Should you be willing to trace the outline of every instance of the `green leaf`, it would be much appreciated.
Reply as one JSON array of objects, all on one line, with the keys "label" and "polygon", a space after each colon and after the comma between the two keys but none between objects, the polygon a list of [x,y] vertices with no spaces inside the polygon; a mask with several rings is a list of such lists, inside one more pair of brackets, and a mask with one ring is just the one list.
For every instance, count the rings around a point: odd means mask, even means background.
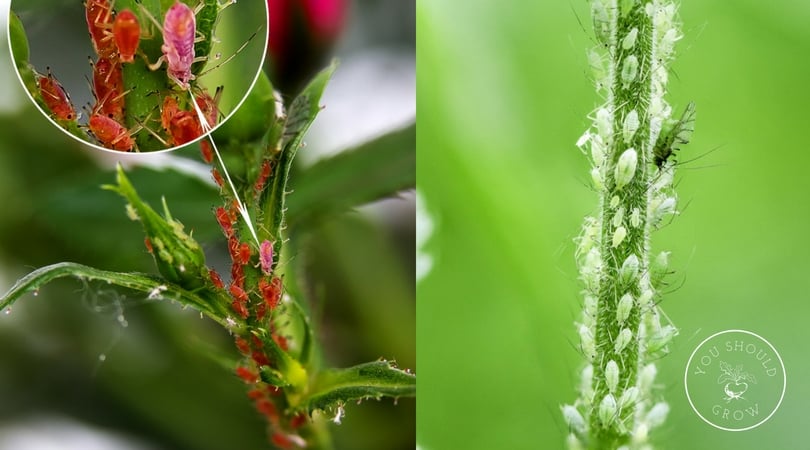
[{"label": "green leaf", "polygon": [[414,124],[391,133],[330,158],[322,160],[296,176],[293,192],[288,204],[288,222],[292,224],[310,221],[323,215],[339,213],[360,205],[394,195],[396,192],[414,187],[416,175],[416,128]]},{"label": "green leaf", "polygon": [[34,77],[33,71],[29,63],[30,55],[30,50],[28,40],[22,23],[19,17],[12,11],[9,17],[9,34],[12,54],[16,67],[29,91],[36,90],[36,81]]},{"label": "green leaf", "polygon": [[145,293],[151,298],[161,298],[170,299],[194,308],[205,314],[228,329],[234,329],[236,324],[227,320],[229,313],[224,303],[215,303],[197,293],[186,290],[180,286],[154,276],[137,273],[122,273],[101,270],[71,262],[62,262],[37,269],[19,280],[0,299],[0,310],[12,305],[24,295],[31,292],[35,293],[44,285],[55,279],[66,277],[72,277],[82,280],[95,280]]},{"label": "green leaf", "polygon": [[[212,39],[215,26],[219,11],[219,0],[203,0],[201,9],[197,12],[196,16],[197,34],[199,37],[195,45],[195,55],[200,56],[206,56],[210,53],[212,45]],[[206,58],[205,60],[196,62],[192,66],[192,72],[198,74],[208,61]]]},{"label": "green leaf", "polygon": [[262,137],[267,131],[268,123],[274,128],[280,127],[275,118],[275,101],[272,84],[266,74],[261,73],[253,88],[234,116],[215,131],[213,135],[216,141],[224,143],[235,141],[240,142],[251,142]]},{"label": "green leaf", "polygon": [[276,243],[276,252],[280,254],[281,246],[281,231],[284,224],[284,213],[286,209],[286,197],[288,190],[288,181],[291,166],[298,149],[301,147],[304,135],[314,120],[321,108],[319,102],[328,81],[338,65],[334,61],[330,66],[320,72],[313,80],[292,103],[289,108],[281,141],[280,154],[274,167],[269,188],[264,191],[261,204],[267,205],[261,225],[270,232]]},{"label": "green leaf", "polygon": [[365,399],[379,399],[383,397],[397,398],[402,397],[411,397],[416,395],[416,375],[396,368],[392,362],[384,361],[376,361],[342,369],[331,369],[320,372],[315,379],[310,389],[310,393],[299,408],[310,413],[316,410],[320,410],[330,413],[336,413],[338,408],[351,401],[357,401]]},{"label": "green leaf", "polygon": [[199,244],[185,232],[181,223],[173,219],[164,200],[164,217],[160,216],[147,204],[142,201],[119,164],[117,176],[118,186],[105,186],[105,188],[118,192],[130,202],[127,211],[131,219],[141,221],[148,239],[153,247],[153,255],[159,271],[167,279],[189,289],[196,289],[205,286],[207,282],[210,284],[203,251]]},{"label": "green leaf", "polygon": [[51,118],[67,131],[83,140],[88,140],[87,133],[80,127],[75,119],[71,121],[60,120],[50,113],[50,109],[45,102],[39,89],[36,69],[29,63],[30,50],[27,36],[23,25],[17,14],[11,11],[9,18],[9,35],[13,59],[16,67],[26,89],[34,100],[42,110],[49,114]]}]

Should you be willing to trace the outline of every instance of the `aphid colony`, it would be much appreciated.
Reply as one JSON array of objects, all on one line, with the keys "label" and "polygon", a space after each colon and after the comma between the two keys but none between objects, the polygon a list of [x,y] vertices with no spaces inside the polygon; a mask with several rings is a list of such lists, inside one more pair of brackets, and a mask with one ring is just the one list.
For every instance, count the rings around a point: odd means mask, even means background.
[{"label": "aphid colony", "polygon": [[[142,7],[138,14],[129,9],[114,11],[111,0],[86,0],[84,4],[87,27],[96,56],[90,62],[92,69],[91,86],[94,102],[84,107],[87,117],[85,125],[77,123],[81,116],[71,102],[68,94],[49,69],[46,75],[37,74],[37,85],[41,99],[53,119],[64,127],[77,126],[86,131],[99,146],[118,151],[140,151],[136,137],[137,133],[147,133],[159,141],[159,147],[146,149],[153,150],[178,146],[191,142],[201,136],[205,128],[212,127],[219,121],[218,103],[222,89],[218,88],[213,97],[201,84],[191,84],[195,77],[191,66],[207,57],[195,57],[195,43],[201,39],[197,33],[195,10],[178,0],[167,10],[162,25]],[[163,87],[148,93],[162,99],[155,108],[139,118],[134,114],[127,114],[127,99],[134,94],[135,84],[126,82],[124,64],[142,64],[152,71],[157,70],[164,61],[167,67],[167,80]],[[154,64],[150,64],[148,56],[138,49],[143,39],[152,39],[141,23],[139,15],[152,22],[163,38],[162,55]],[[189,96],[189,90],[208,123],[206,127],[202,125]]]},{"label": "aphid colony", "polygon": [[[255,333],[235,336],[236,347],[244,358],[234,371],[248,386],[248,396],[254,403],[255,409],[266,418],[272,443],[279,448],[296,448],[304,446],[306,442],[299,433],[299,429],[309,421],[306,413],[291,415],[284,413],[288,407],[283,390],[264,379],[262,374],[271,373],[284,364],[281,352],[289,352],[292,342],[283,333],[284,321],[289,320],[288,305],[282,300],[284,287],[282,279],[275,271],[276,254],[273,241],[265,240],[258,244],[240,240],[239,217],[239,204],[234,200],[229,204],[215,208],[215,217],[228,241],[228,250],[232,261],[230,277],[230,283],[226,286],[219,274],[213,269],[209,270],[210,282],[213,287],[230,295],[232,313],[250,324],[261,324],[268,334],[264,339]],[[253,186],[253,195],[260,195],[272,171],[272,163],[265,159]],[[259,268],[259,272],[250,270],[251,276],[246,276],[245,267]],[[216,168],[213,168],[215,179],[221,180]]]}]

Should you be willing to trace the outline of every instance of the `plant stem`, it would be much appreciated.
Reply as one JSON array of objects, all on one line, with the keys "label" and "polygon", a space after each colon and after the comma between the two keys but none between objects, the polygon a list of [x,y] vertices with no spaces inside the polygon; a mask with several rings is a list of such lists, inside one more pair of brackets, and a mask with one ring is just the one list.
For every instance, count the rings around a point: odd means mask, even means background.
[{"label": "plant stem", "polygon": [[671,109],[663,99],[667,78],[666,65],[671,57],[673,44],[679,37],[674,20],[675,6],[666,0],[642,3],[637,0],[591,0],[596,35],[605,52],[591,52],[589,59],[595,73],[597,88],[604,91],[606,103],[595,112],[594,125],[577,144],[589,149],[594,167],[591,173],[600,198],[599,218],[587,217],[578,243],[577,256],[585,289],[585,308],[579,330],[587,365],[582,374],[581,394],[574,406],[564,406],[563,412],[572,432],[568,444],[575,448],[585,445],[597,449],[613,449],[625,445],[646,445],[647,431],[661,422],[668,409],[665,403],[653,405],[650,389],[656,368],[649,362],[666,351],[666,345],[676,333],[672,326],[661,327],[657,307],[652,300],[658,275],[665,272],[667,253],[651,259],[650,234],[665,214],[674,213],[675,199],[671,185],[674,160],[661,156],[675,151],[674,145],[686,142],[683,123],[669,120]]}]

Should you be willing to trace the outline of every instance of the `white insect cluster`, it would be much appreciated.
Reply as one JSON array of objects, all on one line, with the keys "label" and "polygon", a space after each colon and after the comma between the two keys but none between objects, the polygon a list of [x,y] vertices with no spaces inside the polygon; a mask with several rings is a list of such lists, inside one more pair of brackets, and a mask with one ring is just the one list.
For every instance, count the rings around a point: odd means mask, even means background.
[{"label": "white insect cluster", "polygon": [[598,216],[585,218],[575,253],[583,285],[583,315],[577,326],[581,352],[587,361],[580,375],[579,396],[573,405],[562,405],[562,413],[570,432],[566,441],[570,449],[594,448],[648,449],[648,431],[664,422],[669,408],[655,393],[656,360],[668,352],[668,345],[678,331],[671,325],[662,325],[662,314],[656,303],[660,281],[667,272],[669,252],[663,252],[656,258],[651,257],[649,235],[668,216],[677,213],[673,182],[674,160],[653,158],[660,135],[673,128],[672,109],[664,98],[668,77],[667,66],[673,55],[674,45],[681,37],[676,20],[676,6],[669,0],[591,0],[592,14],[598,46],[587,54],[597,92],[606,100],[592,115],[593,124],[575,143],[592,161],[591,180],[601,199]]}]

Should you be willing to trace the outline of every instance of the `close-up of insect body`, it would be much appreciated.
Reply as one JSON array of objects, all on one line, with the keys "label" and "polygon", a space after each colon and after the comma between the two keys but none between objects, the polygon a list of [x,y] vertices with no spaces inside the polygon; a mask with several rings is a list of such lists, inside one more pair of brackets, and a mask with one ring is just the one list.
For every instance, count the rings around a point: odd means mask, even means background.
[{"label": "close-up of insect body", "polygon": [[166,13],[162,31],[163,39],[163,44],[161,48],[163,54],[157,62],[149,66],[154,71],[165,62],[167,66],[167,73],[170,79],[178,84],[184,90],[189,89],[189,81],[195,79],[191,71],[191,66],[195,59],[196,18],[193,9],[182,3],[176,2]]},{"label": "close-up of insect body", "polygon": [[139,21],[133,12],[129,9],[125,9],[116,15],[112,29],[114,39],[121,63],[132,63],[134,60],[134,56],[137,51],[139,45],[141,33]]},{"label": "close-up of insect body", "polygon": [[51,72],[49,67],[45,76],[39,75],[38,80],[39,90],[43,100],[55,118],[64,121],[76,121],[77,115],[68,95],[64,89]]},{"label": "close-up of insect body", "polygon": [[[53,77],[36,77],[37,89],[28,84],[27,90],[43,112],[64,130],[83,141],[105,149],[143,152],[170,149],[195,141],[226,120],[243,101],[261,71],[266,42],[253,42],[259,31],[267,26],[267,2],[252,2],[229,8],[236,1],[198,0],[86,0],[57,13],[64,18],[75,17],[80,10],[82,19],[75,21],[80,34],[89,38],[92,53],[90,68],[80,72],[82,65],[78,65],[63,76],[64,69],[57,61],[38,55],[51,53],[57,33],[26,35],[31,52],[30,67],[45,67],[38,58],[57,68],[66,83],[57,83]],[[23,29],[47,29],[42,23],[47,17],[41,7],[16,0],[12,0],[12,10],[20,16]],[[96,115],[111,119],[125,130],[146,129],[146,133],[120,133],[112,123],[98,121],[91,126],[90,119]],[[86,115],[71,114],[70,94],[81,104],[88,106]],[[165,100],[171,96],[178,104],[177,112],[165,111]],[[78,92],[82,79],[90,80],[89,92]],[[83,60],[88,57],[77,49],[75,58]],[[129,137],[125,139],[108,139],[109,135]],[[122,145],[131,139],[134,145]],[[72,46],[66,46],[68,57]]]},{"label": "close-up of insect body", "polygon": [[668,160],[673,157],[675,152],[683,145],[688,144],[694,129],[694,125],[696,114],[694,102],[690,102],[686,107],[680,119],[673,122],[670,128],[664,129],[659,136],[653,149],[654,163],[660,170]]}]

